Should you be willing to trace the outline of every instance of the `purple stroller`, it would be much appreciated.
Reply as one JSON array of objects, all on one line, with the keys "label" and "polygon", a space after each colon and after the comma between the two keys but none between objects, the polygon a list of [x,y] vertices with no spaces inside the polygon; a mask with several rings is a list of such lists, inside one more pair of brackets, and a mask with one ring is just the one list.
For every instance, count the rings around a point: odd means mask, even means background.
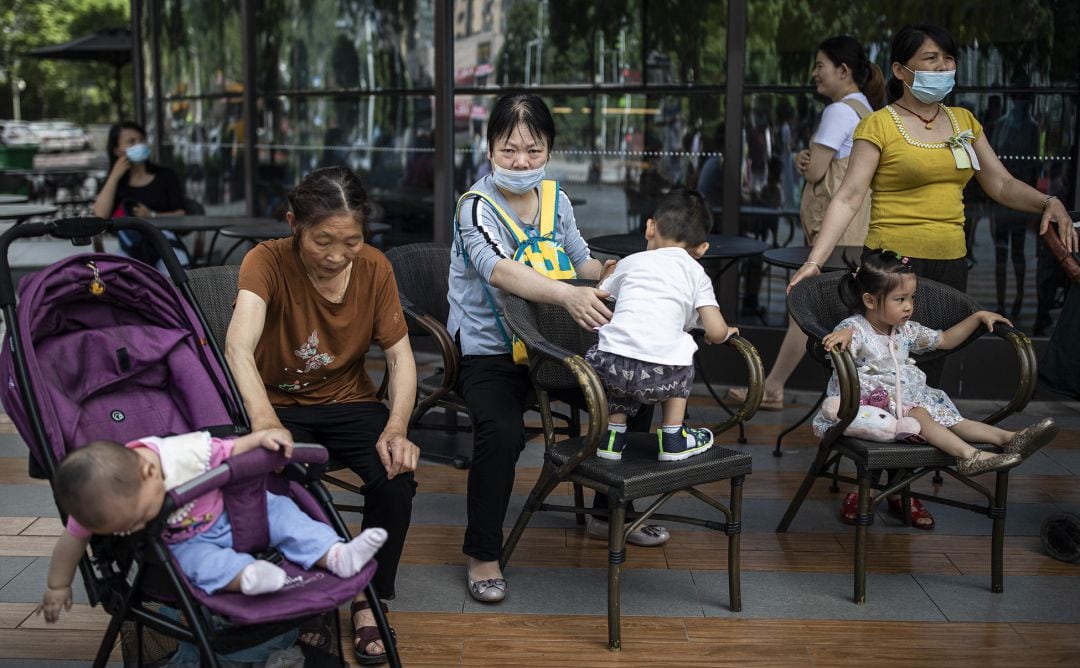
[{"label": "purple stroller", "polygon": [[[0,399],[31,452],[31,475],[53,479],[57,463],[73,448],[99,438],[125,442],[144,436],[207,430],[218,437],[246,433],[250,427],[238,391],[187,282],[187,278],[163,236],[145,220],[124,218],[115,220],[73,219],[15,226],[0,236],[0,302],[8,329],[0,359]],[[217,656],[262,643],[346,602],[363,589],[370,601],[377,598],[369,582],[376,568],[373,560],[354,578],[340,579],[321,569],[305,572],[268,548],[265,491],[290,496],[306,512],[347,538],[348,532],[320,479],[328,452],[319,445],[297,444],[291,462],[263,449],[246,453],[169,492],[157,520],[130,537],[94,537],[80,567],[92,606],[101,603],[112,617],[97,654],[95,666],[104,666],[122,628],[133,629],[133,657],[125,650],[125,662],[143,665],[165,658],[143,638],[146,630],[195,645],[203,665],[218,666]],[[207,594],[189,585],[160,536],[167,515],[197,497],[220,487],[234,529],[234,548],[280,563],[290,582],[280,591],[255,598],[233,593]],[[21,282],[17,307],[7,250],[14,239],[48,235],[86,246],[94,234],[125,229],[137,231],[157,247],[173,282],[145,263],[117,255],[83,254],[63,260]],[[398,665],[395,646],[379,606],[372,606],[391,665]],[[161,612],[161,605],[180,612],[179,617]]]}]

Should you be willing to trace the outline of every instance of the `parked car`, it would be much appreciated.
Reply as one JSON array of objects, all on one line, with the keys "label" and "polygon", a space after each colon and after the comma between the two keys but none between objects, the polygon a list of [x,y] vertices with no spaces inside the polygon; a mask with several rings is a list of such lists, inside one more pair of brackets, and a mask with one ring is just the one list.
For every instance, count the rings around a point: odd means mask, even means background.
[{"label": "parked car", "polygon": [[86,150],[90,148],[90,137],[84,129],[74,123],[67,121],[38,121],[29,124],[30,128],[39,138],[39,152],[61,152]]},{"label": "parked car", "polygon": [[0,144],[7,146],[26,146],[37,145],[40,141],[38,136],[31,130],[28,123],[24,121],[5,120],[0,122]]}]

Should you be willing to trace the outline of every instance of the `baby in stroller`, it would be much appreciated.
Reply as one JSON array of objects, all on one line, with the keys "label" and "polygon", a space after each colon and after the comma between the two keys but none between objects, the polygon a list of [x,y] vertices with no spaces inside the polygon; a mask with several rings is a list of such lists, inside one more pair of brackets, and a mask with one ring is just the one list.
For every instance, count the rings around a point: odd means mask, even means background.
[{"label": "baby in stroller", "polygon": [[[232,440],[215,438],[205,431],[165,438],[147,437],[124,445],[100,440],[69,453],[56,471],[55,490],[59,504],[69,515],[66,532],[56,541],[41,607],[47,622],[56,622],[62,610],[70,610],[72,604],[71,581],[91,535],[128,534],[141,530],[161,512],[167,491],[206,472],[228,458],[260,447],[290,456],[293,443],[278,430],[262,430]],[[278,591],[287,585],[287,573],[275,564],[232,550],[232,529],[220,490],[215,490],[178,509],[167,518],[163,536],[177,564],[193,585],[210,594],[224,590],[253,596]],[[385,529],[369,528],[346,544],[332,528],[311,518],[289,498],[267,492],[267,511],[271,546],[277,548],[285,558],[307,570],[317,565],[344,579],[358,574],[388,537]]]}]

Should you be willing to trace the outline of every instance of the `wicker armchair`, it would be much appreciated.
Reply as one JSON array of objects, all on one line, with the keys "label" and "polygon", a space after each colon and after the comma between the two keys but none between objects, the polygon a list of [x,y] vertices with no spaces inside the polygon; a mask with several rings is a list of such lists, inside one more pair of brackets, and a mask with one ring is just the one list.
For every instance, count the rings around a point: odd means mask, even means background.
[{"label": "wicker armchair", "polygon": [[[595,457],[596,446],[606,437],[607,403],[601,381],[582,356],[596,340],[596,335],[579,327],[562,307],[532,303],[511,295],[505,303],[505,317],[512,331],[525,342],[529,353],[530,375],[536,390],[544,429],[546,450],[543,468],[503,548],[502,567],[506,565],[534,512],[549,511],[607,516],[609,523],[608,615],[609,649],[620,649],[620,569],[626,557],[626,536],[649,519],[680,522],[722,531],[728,536],[729,603],[731,611],[741,611],[739,551],[744,477],[751,472],[751,456],[716,446],[696,457],[678,462],[657,463],[655,435],[632,433],[621,461],[610,461]],[[589,419],[585,435],[556,441],[551,408],[552,395],[573,390],[582,392]],[[729,428],[752,416],[764,388],[762,366],[755,348],[744,339],[735,336],[726,344],[743,356],[750,373],[753,400],[728,419],[717,431]],[[575,506],[561,506],[544,502],[561,481],[590,488],[608,496],[609,510],[586,509],[576,494]],[[658,513],[662,505],[682,490],[722,513],[724,521]],[[730,499],[727,506],[698,490],[697,486],[725,479],[730,480]],[[627,512],[629,501],[652,496],[660,497],[642,512]]]},{"label": "wicker armchair", "polygon": [[[469,415],[466,406],[455,390],[460,360],[460,350],[446,328],[449,315],[448,282],[451,249],[447,246],[431,243],[418,243],[391,248],[385,252],[393,267],[400,301],[408,323],[411,337],[423,336],[432,338],[441,358],[440,365],[432,375],[417,379],[417,400],[409,421],[409,430],[427,430],[454,433],[471,431],[471,425],[458,423],[457,414]],[[425,458],[452,464],[457,468],[469,468],[472,455],[452,450],[443,453],[442,443],[424,445],[422,451]],[[442,408],[446,415],[440,421],[425,420],[426,415],[437,407]]]},{"label": "wicker armchair", "polygon": [[[833,481],[832,490],[837,491],[837,481],[857,484],[858,502],[854,563],[854,599],[856,603],[865,603],[867,548],[867,536],[877,505],[889,495],[901,494],[906,524],[910,525],[910,498],[941,503],[988,516],[993,520],[991,558],[991,590],[1003,592],[1003,548],[1009,471],[997,472],[993,491],[954,472],[955,459],[933,446],[875,442],[843,436],[843,432],[856,416],[860,402],[860,387],[856,367],[850,352],[824,351],[820,340],[851,312],[840,302],[838,285],[845,272],[833,272],[799,282],[792,290],[788,299],[789,311],[799,326],[810,338],[808,349],[813,358],[836,369],[840,387],[839,423],[829,430],[820,442],[816,457],[776,530],[781,533],[787,530],[816,480],[823,477]],[[946,329],[982,307],[964,293],[927,279],[918,279],[913,320],[936,329]],[[1036,386],[1036,363],[1031,342],[1022,332],[998,322],[992,334],[1009,342],[1015,354],[1019,377],[1012,400],[981,421],[993,424],[1021,409],[1029,402]],[[986,498],[985,506],[946,497],[938,489],[932,494],[911,491],[911,486],[926,475],[940,471],[948,474]],[[981,328],[957,348],[915,356],[919,362],[954,353],[988,332]],[[856,478],[839,473],[840,458],[850,458],[856,466]],[[894,471],[893,479],[884,484],[877,482],[881,470]],[[991,450],[993,446],[976,444],[980,449]],[[870,489],[879,491],[871,500]]]}]

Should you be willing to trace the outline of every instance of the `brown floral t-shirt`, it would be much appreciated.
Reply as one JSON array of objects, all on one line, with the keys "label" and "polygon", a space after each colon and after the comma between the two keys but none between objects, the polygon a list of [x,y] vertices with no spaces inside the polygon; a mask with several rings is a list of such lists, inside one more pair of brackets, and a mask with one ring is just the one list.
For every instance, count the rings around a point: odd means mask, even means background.
[{"label": "brown floral t-shirt", "polygon": [[350,280],[341,303],[333,303],[318,293],[310,281],[290,238],[262,242],[245,256],[239,273],[239,289],[253,292],[267,303],[266,322],[253,356],[273,406],[302,406],[333,403],[375,401],[376,387],[364,369],[365,356],[373,342],[386,350],[408,334],[390,263],[381,252],[366,244],[353,263]]}]

